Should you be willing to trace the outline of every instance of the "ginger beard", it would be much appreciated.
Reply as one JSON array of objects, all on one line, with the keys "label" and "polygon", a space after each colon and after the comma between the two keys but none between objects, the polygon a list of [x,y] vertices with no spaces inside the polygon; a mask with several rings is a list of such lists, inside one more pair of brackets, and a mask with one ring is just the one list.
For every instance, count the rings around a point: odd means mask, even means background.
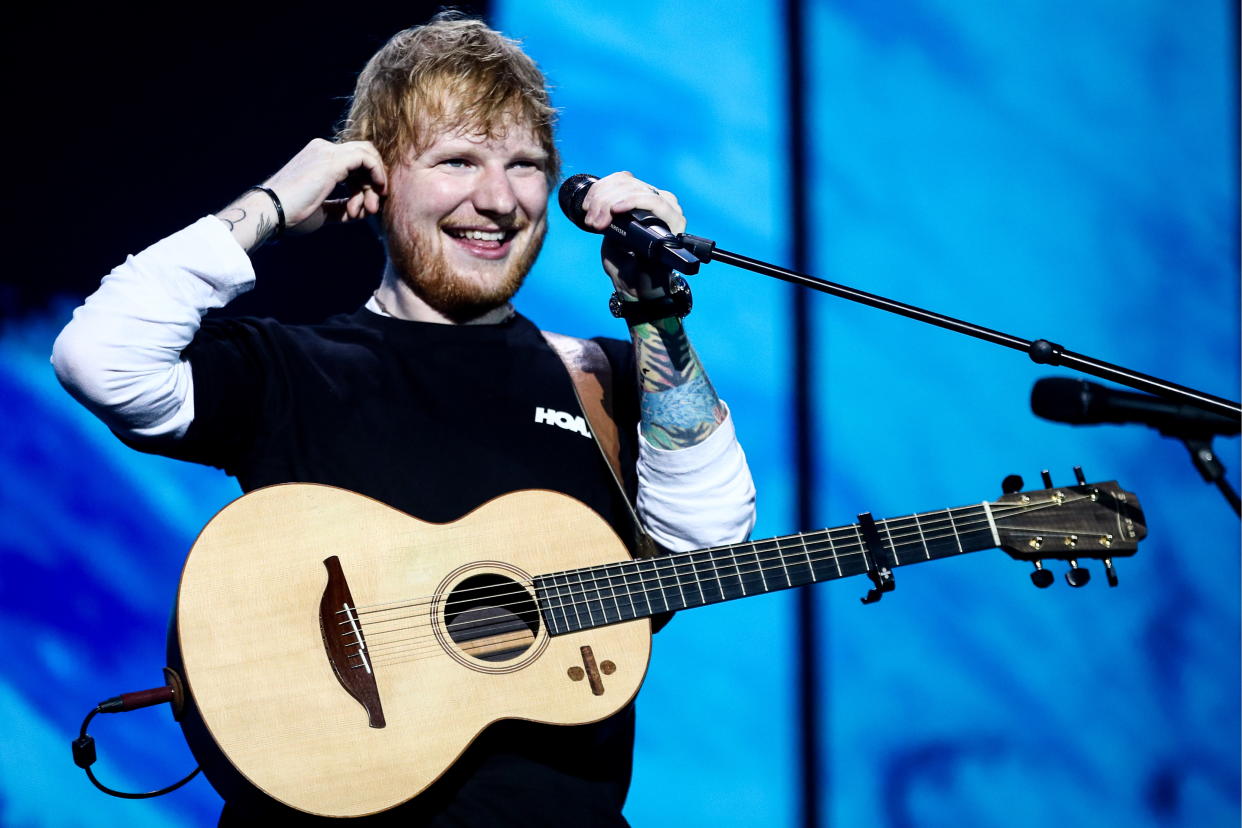
[{"label": "ginger beard", "polygon": [[[521,247],[517,247],[521,234],[513,239],[515,247],[507,261],[492,263],[497,270],[504,268],[500,274],[460,273],[447,259],[443,239],[429,240],[421,230],[410,227],[394,227],[396,218],[386,210],[383,217],[387,253],[394,269],[406,286],[431,308],[457,323],[466,322],[506,303],[517,293],[539,253],[546,231],[546,221],[542,216],[529,233]],[[442,229],[436,228],[433,232],[444,234]]]}]

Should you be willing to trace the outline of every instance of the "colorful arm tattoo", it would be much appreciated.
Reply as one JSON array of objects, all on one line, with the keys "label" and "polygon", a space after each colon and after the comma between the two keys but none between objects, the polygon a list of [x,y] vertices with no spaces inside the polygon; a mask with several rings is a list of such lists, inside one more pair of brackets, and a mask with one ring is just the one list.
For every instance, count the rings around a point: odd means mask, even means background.
[{"label": "colorful arm tattoo", "polygon": [[686,335],[680,319],[672,318],[631,326],[631,335],[635,346],[641,389],[641,433],[648,442],[657,447],[667,449],[684,448],[704,441],[725,418],[725,410]]}]

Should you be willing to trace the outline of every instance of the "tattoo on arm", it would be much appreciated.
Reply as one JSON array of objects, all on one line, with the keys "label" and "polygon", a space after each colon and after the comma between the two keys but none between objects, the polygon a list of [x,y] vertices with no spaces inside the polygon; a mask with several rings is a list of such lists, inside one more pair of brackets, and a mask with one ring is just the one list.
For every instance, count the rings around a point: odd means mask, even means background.
[{"label": "tattoo on arm", "polygon": [[256,248],[268,240],[277,228],[277,223],[269,218],[264,214],[259,214],[258,223],[256,230],[255,245]]},{"label": "tattoo on arm", "polygon": [[683,448],[703,442],[725,418],[725,411],[685,333],[680,319],[671,318],[632,326],[631,333],[635,345],[642,393],[641,410],[641,433],[653,446],[669,449]]},{"label": "tattoo on arm", "polygon": [[[228,225],[229,232],[232,232],[235,226],[246,219],[247,213],[243,208],[237,207],[227,209],[218,215],[219,219]],[[239,214],[234,218],[228,217],[228,214]]]},{"label": "tattoo on arm", "polygon": [[267,241],[277,232],[278,222],[262,210],[256,210],[254,216],[239,203],[251,192],[247,191],[238,201],[216,214],[216,217],[227,225],[229,231],[237,242],[249,253],[255,250]]}]

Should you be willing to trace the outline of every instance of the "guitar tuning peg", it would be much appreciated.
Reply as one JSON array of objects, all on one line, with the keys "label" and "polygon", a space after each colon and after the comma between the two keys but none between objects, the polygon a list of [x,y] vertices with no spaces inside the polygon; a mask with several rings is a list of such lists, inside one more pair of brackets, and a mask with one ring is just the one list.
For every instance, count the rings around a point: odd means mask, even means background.
[{"label": "guitar tuning peg", "polygon": [[1053,488],[1052,479],[1049,470],[1041,470],[1041,478],[1045,488],[1049,489]]},{"label": "guitar tuning peg", "polygon": [[1011,494],[1019,492],[1024,488],[1024,481],[1022,477],[1016,474],[1012,474],[1005,477],[1001,484],[1003,494]]},{"label": "guitar tuning peg", "polygon": [[1115,587],[1119,585],[1119,580],[1111,558],[1105,558],[1103,561],[1105,568],[1106,578],[1110,587]]},{"label": "guitar tuning peg", "polygon": [[1043,567],[1042,561],[1036,560],[1034,563],[1034,571],[1029,574],[1033,584],[1038,588],[1044,589],[1052,585],[1055,579],[1053,573]]},{"label": "guitar tuning peg", "polygon": [[1073,473],[1079,486],[1087,485],[1087,482],[1081,466],[1073,466]]},{"label": "guitar tuning peg", "polygon": [[1088,583],[1091,577],[1090,571],[1085,568],[1080,566],[1077,560],[1071,558],[1070,562],[1070,568],[1065,575],[1067,583],[1072,587],[1081,587]]}]

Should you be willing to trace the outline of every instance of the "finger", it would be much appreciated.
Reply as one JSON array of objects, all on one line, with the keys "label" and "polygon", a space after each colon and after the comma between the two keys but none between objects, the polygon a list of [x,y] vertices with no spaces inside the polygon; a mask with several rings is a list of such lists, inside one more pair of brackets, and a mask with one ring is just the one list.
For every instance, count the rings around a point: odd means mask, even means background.
[{"label": "finger", "polygon": [[582,202],[585,222],[596,229],[607,228],[612,212],[609,205],[620,195],[624,193],[628,183],[635,180],[628,171],[619,171],[603,177],[592,184]]},{"label": "finger", "polygon": [[353,191],[364,185],[374,186],[382,191],[387,187],[387,172],[379,153],[369,142],[349,142],[334,146],[336,155],[330,160],[337,172],[337,183],[344,183]]},{"label": "finger", "polygon": [[675,233],[683,231],[685,227],[685,220],[678,205],[650,188],[618,198],[610,206],[610,212],[605,220],[605,228],[611,216],[637,210],[645,210],[655,215],[664,224],[665,229]]},{"label": "finger", "polygon": [[364,207],[369,214],[378,214],[381,206],[381,200],[379,195],[374,188],[366,188],[364,195]]},{"label": "finger", "polygon": [[360,219],[365,213],[364,202],[366,193],[363,189],[348,198],[346,213],[350,219]]},{"label": "finger", "polygon": [[360,166],[366,169],[369,174],[371,182],[380,192],[387,192],[387,171],[381,156],[377,148],[369,142],[355,142]]},{"label": "finger", "polygon": [[606,229],[614,216],[638,209],[649,211],[659,218],[670,232],[676,233],[684,231],[686,222],[675,194],[654,187],[626,172],[618,172],[600,179],[591,187],[583,201],[584,220],[588,226],[601,231]]},{"label": "finger", "polygon": [[343,223],[346,219],[346,205],[347,199],[326,199],[321,206],[324,216],[326,222],[339,222]]},{"label": "finger", "polygon": [[[601,219],[606,221],[610,214],[635,209],[646,209],[653,212],[662,206],[660,200],[666,193],[636,178],[628,172],[618,172],[600,179],[589,189],[583,203],[583,208],[587,215],[594,219]],[[675,199],[666,199],[675,205]]]},{"label": "finger", "polygon": [[656,188],[639,182],[648,192],[640,192],[635,197],[636,207],[629,209],[647,209],[665,222],[666,227],[674,233],[679,233],[685,231],[686,223],[684,214],[676,197],[672,192]]}]

